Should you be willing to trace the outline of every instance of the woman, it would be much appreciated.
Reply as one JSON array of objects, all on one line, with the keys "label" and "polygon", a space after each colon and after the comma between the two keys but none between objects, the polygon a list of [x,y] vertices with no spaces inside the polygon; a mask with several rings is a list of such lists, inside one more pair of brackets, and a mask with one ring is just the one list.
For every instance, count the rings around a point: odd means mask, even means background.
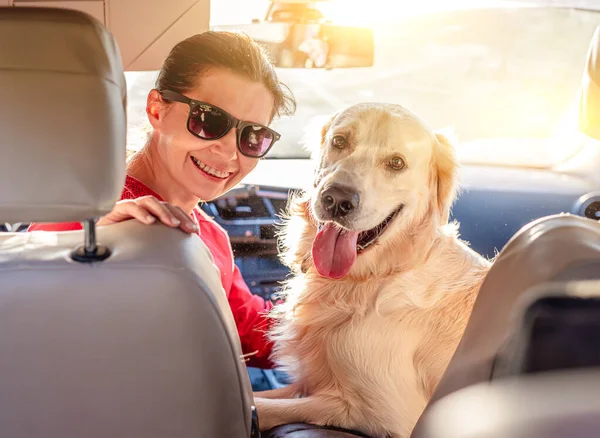
[{"label": "woman", "polygon": [[[292,114],[295,109],[294,99],[288,89],[279,82],[274,69],[259,46],[246,36],[227,32],[207,32],[187,38],[173,48],[158,75],[156,86],[148,95],[146,111],[152,131],[144,148],[133,156],[127,165],[127,175],[121,201],[117,203],[111,213],[99,219],[97,226],[109,225],[133,218],[145,224],[152,224],[157,220],[171,227],[177,227],[186,232],[199,234],[213,255],[236,322],[244,353],[249,355],[248,365],[264,368],[270,368],[269,356],[271,347],[264,334],[268,320],[265,316],[272,305],[250,292],[233,261],[232,249],[226,232],[198,208],[198,203],[219,197],[237,184],[252,170],[280,136],[267,127],[275,116]],[[80,223],[32,224],[28,230],[63,231],[81,229]]]}]

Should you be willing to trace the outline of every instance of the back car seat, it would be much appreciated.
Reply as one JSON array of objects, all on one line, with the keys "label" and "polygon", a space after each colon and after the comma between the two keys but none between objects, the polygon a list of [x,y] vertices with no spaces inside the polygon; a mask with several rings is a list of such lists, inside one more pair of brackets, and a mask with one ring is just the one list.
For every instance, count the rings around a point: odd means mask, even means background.
[{"label": "back car seat", "polygon": [[126,85],[120,55],[113,37],[98,21],[83,13],[61,9],[29,8],[0,8],[0,223],[85,221],[86,231],[65,232],[0,233],[0,436],[14,438],[249,437],[252,426],[252,396],[235,324],[210,253],[199,238],[161,225],[145,226],[132,221],[95,229],[93,219],[108,213],[120,197],[125,177],[126,115]]}]

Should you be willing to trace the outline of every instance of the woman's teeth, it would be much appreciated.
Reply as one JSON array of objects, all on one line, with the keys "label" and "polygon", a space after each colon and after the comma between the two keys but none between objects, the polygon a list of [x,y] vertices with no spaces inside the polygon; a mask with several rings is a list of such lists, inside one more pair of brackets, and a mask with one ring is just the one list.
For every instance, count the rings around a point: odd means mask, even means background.
[{"label": "woman's teeth", "polygon": [[207,173],[218,178],[224,179],[230,176],[231,172],[221,172],[201,162],[194,157],[191,157],[193,162],[198,168]]}]

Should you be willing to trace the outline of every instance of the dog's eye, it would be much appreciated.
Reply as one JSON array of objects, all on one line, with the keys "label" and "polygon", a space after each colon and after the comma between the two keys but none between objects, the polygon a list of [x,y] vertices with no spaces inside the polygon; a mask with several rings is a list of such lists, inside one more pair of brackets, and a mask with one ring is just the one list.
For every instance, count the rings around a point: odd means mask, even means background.
[{"label": "dog's eye", "polygon": [[339,149],[343,149],[345,147],[346,143],[346,141],[344,137],[340,135],[337,135],[332,138],[332,142],[331,142],[333,146]]},{"label": "dog's eye", "polygon": [[394,157],[389,161],[388,166],[395,170],[400,170],[404,168],[405,164],[404,160],[400,157]]}]

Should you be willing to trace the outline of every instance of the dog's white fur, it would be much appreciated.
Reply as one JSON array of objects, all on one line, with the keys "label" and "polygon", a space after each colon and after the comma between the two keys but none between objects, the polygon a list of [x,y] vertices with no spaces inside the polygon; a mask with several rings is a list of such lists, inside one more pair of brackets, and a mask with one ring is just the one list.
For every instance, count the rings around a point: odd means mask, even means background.
[{"label": "dog's white fur", "polygon": [[[315,177],[315,190],[293,199],[283,234],[284,249],[283,258],[294,274],[285,287],[286,301],[276,309],[274,315],[278,320],[271,335],[275,343],[274,358],[293,376],[294,384],[282,389],[254,394],[262,430],[282,424],[302,422],[359,430],[373,437],[408,437],[437,385],[462,335],[478,290],[491,264],[458,240],[456,224],[448,224],[449,211],[456,194],[457,167],[453,148],[445,137],[435,133],[415,115],[399,105],[364,103],[349,107],[335,115],[322,129],[320,161]],[[311,248],[322,213],[318,198],[321,192],[333,183],[349,184],[361,193],[360,207],[344,227],[363,231],[377,226],[401,203],[405,206],[374,245],[359,255],[349,274],[341,280],[326,279],[317,273],[311,257]],[[402,157],[407,165],[401,170],[392,170],[388,164],[393,157]],[[332,146],[333,135],[343,135],[347,142],[342,150]]]}]

